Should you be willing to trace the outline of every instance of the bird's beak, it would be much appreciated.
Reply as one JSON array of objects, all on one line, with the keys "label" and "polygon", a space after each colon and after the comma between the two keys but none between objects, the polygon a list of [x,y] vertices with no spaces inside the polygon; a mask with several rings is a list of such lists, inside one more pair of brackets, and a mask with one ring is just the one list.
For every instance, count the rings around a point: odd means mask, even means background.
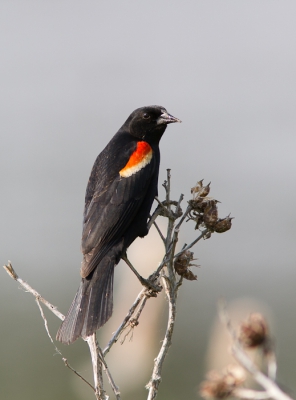
[{"label": "bird's beak", "polygon": [[166,112],[163,112],[157,120],[157,124],[166,124],[178,122],[182,122],[181,120],[175,117],[174,117]]}]

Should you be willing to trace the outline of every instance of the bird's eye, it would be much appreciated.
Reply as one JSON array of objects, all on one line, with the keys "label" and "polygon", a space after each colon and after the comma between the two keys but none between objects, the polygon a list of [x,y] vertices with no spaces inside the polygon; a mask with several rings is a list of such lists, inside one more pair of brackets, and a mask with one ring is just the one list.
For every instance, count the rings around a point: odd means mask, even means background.
[{"label": "bird's eye", "polygon": [[150,115],[148,113],[144,113],[143,116],[144,119],[149,119],[150,117]]}]

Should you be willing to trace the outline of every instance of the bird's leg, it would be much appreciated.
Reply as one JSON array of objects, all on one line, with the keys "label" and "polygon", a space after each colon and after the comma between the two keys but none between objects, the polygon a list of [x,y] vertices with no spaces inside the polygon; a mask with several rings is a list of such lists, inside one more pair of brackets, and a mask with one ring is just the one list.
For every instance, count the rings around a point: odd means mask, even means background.
[{"label": "bird's leg", "polygon": [[147,279],[143,278],[133,266],[129,260],[126,253],[124,253],[121,257],[126,263],[134,273],[137,277],[142,285],[144,286],[150,291],[158,293],[159,292],[162,290],[162,287],[158,285],[153,283],[150,279]]}]

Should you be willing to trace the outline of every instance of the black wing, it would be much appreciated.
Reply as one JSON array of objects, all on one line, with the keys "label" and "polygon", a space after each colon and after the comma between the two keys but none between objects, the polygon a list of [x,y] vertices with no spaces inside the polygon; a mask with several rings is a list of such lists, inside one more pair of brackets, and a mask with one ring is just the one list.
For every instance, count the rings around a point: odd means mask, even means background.
[{"label": "black wing", "polygon": [[[121,147],[120,157],[116,160],[105,160],[105,156],[104,152],[100,155],[92,172],[87,191],[82,238],[82,251],[87,262],[82,263],[81,273],[82,277],[87,277],[98,264],[104,255],[122,238],[137,214],[143,202],[148,190],[153,199],[156,194],[156,186],[152,189],[150,183],[155,181],[155,174],[158,174],[158,164],[157,155],[153,154],[150,163],[140,170],[129,177],[125,178],[120,176],[119,172],[126,164],[130,156],[137,146],[134,142]],[[113,146],[112,154],[116,153]],[[135,232],[135,237],[140,234]]]}]

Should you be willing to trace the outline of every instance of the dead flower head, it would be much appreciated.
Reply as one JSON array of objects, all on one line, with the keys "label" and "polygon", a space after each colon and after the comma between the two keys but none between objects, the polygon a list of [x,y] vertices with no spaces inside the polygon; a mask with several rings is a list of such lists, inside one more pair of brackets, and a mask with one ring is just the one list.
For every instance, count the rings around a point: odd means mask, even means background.
[{"label": "dead flower head", "polygon": [[218,221],[215,225],[214,228],[215,232],[219,233],[223,233],[231,229],[232,224],[231,220],[233,219],[230,215],[225,218],[222,219],[218,219]]},{"label": "dead flower head", "polygon": [[259,313],[252,313],[246,320],[242,322],[239,328],[239,340],[242,345],[247,348],[252,348],[264,345],[268,340],[269,336],[268,327],[267,323],[264,317]]},{"label": "dead flower head", "polygon": [[175,272],[181,276],[185,279],[190,280],[197,280],[197,276],[193,274],[191,270],[188,268],[191,266],[198,266],[195,264],[191,264],[191,260],[192,262],[194,260],[193,256],[194,254],[188,250],[186,250],[175,259],[174,266]]},{"label": "dead flower head", "polygon": [[246,378],[244,370],[240,366],[236,365],[230,365],[220,373],[216,371],[211,371],[207,376],[207,380],[201,383],[200,390],[200,395],[205,398],[211,398],[224,399],[232,395],[234,390],[244,383]]}]

